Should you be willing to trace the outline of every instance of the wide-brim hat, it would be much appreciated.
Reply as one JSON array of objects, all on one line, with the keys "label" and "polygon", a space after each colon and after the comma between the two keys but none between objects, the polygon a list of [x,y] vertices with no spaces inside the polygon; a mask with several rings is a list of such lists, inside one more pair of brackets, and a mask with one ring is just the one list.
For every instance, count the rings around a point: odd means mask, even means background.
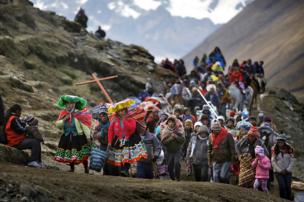
[{"label": "wide-brim hat", "polygon": [[115,113],[124,109],[126,109],[133,105],[134,103],[135,105],[135,101],[131,99],[126,99],[124,100],[119,102],[112,105],[108,108],[108,113],[111,114]]},{"label": "wide-brim hat", "polygon": [[76,109],[80,110],[84,109],[87,105],[87,101],[83,98],[77,96],[71,95],[64,95],[60,96],[60,97],[55,105],[62,109],[66,108],[66,103],[76,103],[75,108]]}]

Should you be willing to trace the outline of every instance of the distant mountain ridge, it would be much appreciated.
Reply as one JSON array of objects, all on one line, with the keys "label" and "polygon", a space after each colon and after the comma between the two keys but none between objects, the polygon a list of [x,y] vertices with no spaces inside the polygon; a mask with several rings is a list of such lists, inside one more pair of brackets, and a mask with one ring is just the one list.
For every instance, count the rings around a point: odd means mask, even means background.
[{"label": "distant mountain ridge", "polygon": [[[221,24],[216,24],[208,18],[198,19],[191,17],[185,17],[173,16],[169,11],[172,1],[168,0],[157,0],[153,2],[158,2],[159,6],[156,9],[146,10],[137,5],[134,0],[82,0],[78,1],[56,0],[34,0],[34,5],[45,10],[52,10],[73,20],[73,18],[77,9],[81,6],[86,10],[89,17],[89,29],[94,30],[100,25],[107,29],[107,35],[112,39],[124,42],[130,44],[137,44],[145,47],[157,58],[163,57],[178,58],[185,54],[218,28]],[[216,11],[222,5],[222,1],[218,0],[208,0],[201,3],[207,4],[205,12],[211,13]],[[236,12],[243,8],[253,0],[233,0],[231,3]]]},{"label": "distant mountain ridge", "polygon": [[241,61],[250,58],[254,60],[263,60],[265,63],[265,69],[268,85],[274,87],[284,88],[295,94],[302,102],[304,99],[304,81],[303,77],[304,61],[304,56],[303,52],[304,48],[304,1],[266,0],[257,0],[249,5],[241,12],[229,22],[221,27],[204,41],[184,57],[186,63],[190,68],[192,59],[197,55],[201,57],[203,53],[209,53],[215,46],[219,46],[223,52],[228,63],[231,64],[233,59],[237,58]]}]

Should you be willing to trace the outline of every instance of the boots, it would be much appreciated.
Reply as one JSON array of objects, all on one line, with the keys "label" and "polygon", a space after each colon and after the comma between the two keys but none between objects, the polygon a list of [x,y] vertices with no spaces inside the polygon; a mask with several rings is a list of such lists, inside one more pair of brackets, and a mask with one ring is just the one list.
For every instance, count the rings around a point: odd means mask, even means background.
[{"label": "boots", "polygon": [[84,172],[85,174],[89,174],[89,170],[88,163],[89,162],[85,161],[83,163],[84,168]]},{"label": "boots", "polygon": [[68,172],[74,172],[75,170],[75,165],[72,163],[70,163],[70,171]]}]

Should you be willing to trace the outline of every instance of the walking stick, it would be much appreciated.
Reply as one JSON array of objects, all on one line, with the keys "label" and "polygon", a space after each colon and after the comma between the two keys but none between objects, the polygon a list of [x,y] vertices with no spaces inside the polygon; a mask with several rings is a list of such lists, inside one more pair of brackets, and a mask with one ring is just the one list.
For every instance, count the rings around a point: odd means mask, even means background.
[{"label": "walking stick", "polygon": [[206,99],[199,89],[196,88],[196,90],[200,95],[206,103],[210,108],[211,112],[215,115],[216,119],[218,119],[218,115],[217,115],[216,111],[215,111],[213,106],[209,104],[208,100]]}]

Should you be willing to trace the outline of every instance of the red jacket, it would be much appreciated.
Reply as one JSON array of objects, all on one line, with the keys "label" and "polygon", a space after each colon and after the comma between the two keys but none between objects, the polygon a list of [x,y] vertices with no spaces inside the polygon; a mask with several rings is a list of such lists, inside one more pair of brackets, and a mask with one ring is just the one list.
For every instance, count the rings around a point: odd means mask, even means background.
[{"label": "red jacket", "polygon": [[239,71],[232,71],[229,76],[229,81],[230,83],[234,83],[239,81],[243,81],[244,80],[243,77],[242,73]]},{"label": "red jacket", "polygon": [[8,141],[7,145],[10,146],[15,146],[21,143],[26,137],[26,135],[24,134],[19,134],[14,131],[11,126],[12,122],[15,118],[18,118],[14,116],[11,116],[6,124],[5,129],[5,133],[7,137],[7,143]]}]

